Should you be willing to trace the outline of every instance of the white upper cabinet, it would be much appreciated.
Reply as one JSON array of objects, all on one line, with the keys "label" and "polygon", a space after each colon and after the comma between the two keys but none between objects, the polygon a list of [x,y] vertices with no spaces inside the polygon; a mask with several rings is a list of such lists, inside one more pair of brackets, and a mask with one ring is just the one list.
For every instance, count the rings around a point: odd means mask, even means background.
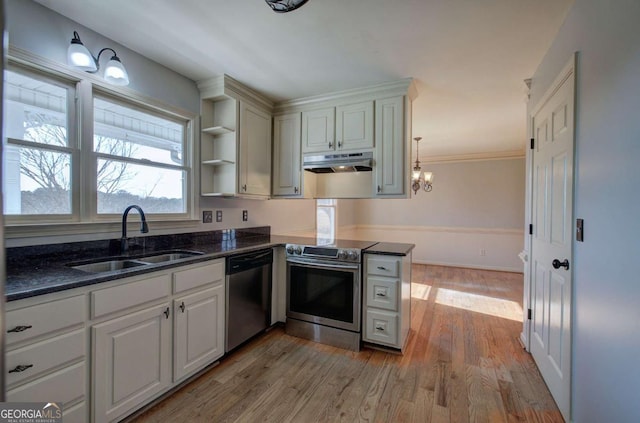
[{"label": "white upper cabinet", "polygon": [[374,195],[380,197],[405,194],[405,189],[409,174],[405,169],[404,163],[407,158],[405,147],[405,131],[404,96],[398,96],[376,101],[376,111],[375,134],[377,142],[375,153],[374,177],[375,189]]},{"label": "white upper cabinet", "polygon": [[302,176],[301,161],[301,113],[293,113],[274,117],[273,165],[272,196],[302,196],[302,191],[301,180]]},{"label": "white upper cabinet", "polygon": [[326,153],[370,149],[374,147],[374,101],[366,101],[357,103],[307,111],[302,112],[302,153]]},{"label": "white upper cabinet", "polygon": [[335,149],[335,107],[326,108],[302,112],[302,149],[303,153],[321,152],[332,151]]},{"label": "white upper cabinet", "polygon": [[240,103],[240,129],[238,163],[238,181],[239,193],[243,195],[269,197],[271,189],[271,116],[266,112],[245,102]]},{"label": "white upper cabinet", "polygon": [[201,93],[201,114],[202,124],[200,152],[201,164],[201,196],[214,196],[260,198],[268,198],[271,193],[271,114],[273,103],[267,98],[236,81],[227,75],[200,82],[198,86]]},{"label": "white upper cabinet", "polygon": [[374,148],[374,101],[368,101],[359,103],[339,106],[336,107],[336,147],[337,151],[350,150],[360,150]]}]

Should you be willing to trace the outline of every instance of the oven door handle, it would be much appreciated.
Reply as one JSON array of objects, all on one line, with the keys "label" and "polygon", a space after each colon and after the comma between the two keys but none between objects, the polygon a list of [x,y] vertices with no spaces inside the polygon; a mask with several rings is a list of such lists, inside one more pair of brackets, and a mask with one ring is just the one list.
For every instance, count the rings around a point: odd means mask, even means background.
[{"label": "oven door handle", "polygon": [[359,270],[359,264],[344,264],[324,263],[320,263],[294,259],[289,258],[286,262],[290,263],[308,266],[318,268],[342,269],[351,270]]}]

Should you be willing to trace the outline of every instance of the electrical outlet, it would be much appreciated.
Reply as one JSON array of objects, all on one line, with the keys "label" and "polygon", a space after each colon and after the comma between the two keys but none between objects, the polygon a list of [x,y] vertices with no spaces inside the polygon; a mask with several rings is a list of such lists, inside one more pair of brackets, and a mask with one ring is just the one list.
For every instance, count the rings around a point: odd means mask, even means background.
[{"label": "electrical outlet", "polygon": [[243,210],[242,213],[242,220],[244,221],[248,221],[248,210]]},{"label": "electrical outlet", "polygon": [[212,223],[212,211],[208,210],[204,210],[203,213],[202,219],[203,223]]},{"label": "electrical outlet", "polygon": [[486,249],[482,248],[484,249],[480,249],[480,256],[486,256]]},{"label": "electrical outlet", "polygon": [[217,210],[216,213],[216,222],[222,222],[222,218],[223,214],[222,215],[222,210]]}]

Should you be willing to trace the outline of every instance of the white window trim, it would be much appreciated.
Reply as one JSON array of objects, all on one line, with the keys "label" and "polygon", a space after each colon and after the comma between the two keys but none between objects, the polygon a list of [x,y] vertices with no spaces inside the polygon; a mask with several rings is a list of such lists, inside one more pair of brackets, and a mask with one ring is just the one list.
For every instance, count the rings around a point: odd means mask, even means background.
[{"label": "white window trim", "polygon": [[[190,169],[187,173],[189,182],[186,202],[187,214],[148,215],[148,219],[156,230],[184,229],[197,227],[199,223],[199,213],[196,202],[198,190],[199,167],[194,164],[198,163],[196,143],[197,141],[195,128],[199,125],[198,115],[143,95],[129,88],[110,85],[95,75],[73,69],[67,66],[36,55],[10,45],[7,57],[10,65],[31,72],[37,73],[54,80],[59,79],[76,84],[77,109],[74,116],[70,117],[69,131],[74,130],[75,144],[78,156],[73,158],[72,175],[73,183],[72,204],[74,212],[71,216],[40,216],[22,216],[18,219],[12,219],[10,215],[5,215],[5,238],[35,237],[115,232],[119,231],[121,226],[120,215],[97,215],[96,195],[88,195],[93,189],[91,178],[80,178],[79,174],[91,175],[95,174],[84,167],[92,165],[92,149],[79,147],[79,139],[93,139],[93,91],[99,92],[101,96],[111,96],[123,102],[138,106],[145,110],[155,111],[187,122],[185,134],[186,140],[185,153]],[[80,118],[86,124],[80,125]]]}]

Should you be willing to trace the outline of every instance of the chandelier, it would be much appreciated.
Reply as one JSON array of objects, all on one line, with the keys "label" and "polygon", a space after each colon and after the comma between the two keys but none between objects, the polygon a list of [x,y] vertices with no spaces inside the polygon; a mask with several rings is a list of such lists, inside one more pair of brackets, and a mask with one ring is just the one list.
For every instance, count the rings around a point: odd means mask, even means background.
[{"label": "chandelier", "polygon": [[274,12],[280,13],[284,13],[292,11],[300,7],[305,4],[308,0],[265,0],[267,4],[271,7]]},{"label": "chandelier", "polygon": [[413,139],[416,141],[416,159],[412,174],[412,188],[415,195],[421,189],[427,192],[432,191],[433,173],[425,171],[423,174],[420,166],[419,155],[419,142],[423,137],[417,137]]}]

